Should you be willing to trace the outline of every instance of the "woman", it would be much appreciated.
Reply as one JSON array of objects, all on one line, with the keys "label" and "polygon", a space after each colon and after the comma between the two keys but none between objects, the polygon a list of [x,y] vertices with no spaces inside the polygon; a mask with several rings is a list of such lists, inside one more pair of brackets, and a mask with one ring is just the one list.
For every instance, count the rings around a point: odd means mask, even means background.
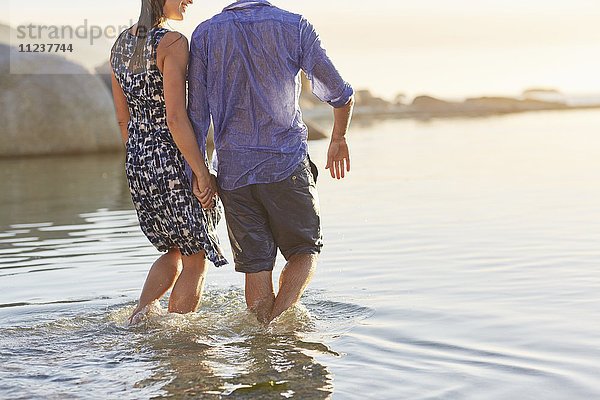
[{"label": "woman", "polygon": [[[188,41],[182,34],[165,29],[162,25],[167,19],[182,20],[187,7],[194,0],[142,0],[142,10],[138,23],[121,34],[114,45],[111,56],[113,96],[123,140],[127,148],[126,171],[130,190],[142,230],[153,245],[160,251],[167,252],[154,263],[149,273],[137,306],[130,317],[131,324],[138,321],[144,309],[172,288],[168,311],[183,314],[196,311],[201,298],[206,274],[206,257],[218,267],[228,263],[223,257],[215,230],[220,214],[215,205],[217,189],[215,180],[208,170],[206,158],[199,147],[186,111],[186,77],[188,58]],[[186,160],[191,172],[186,174]]]}]

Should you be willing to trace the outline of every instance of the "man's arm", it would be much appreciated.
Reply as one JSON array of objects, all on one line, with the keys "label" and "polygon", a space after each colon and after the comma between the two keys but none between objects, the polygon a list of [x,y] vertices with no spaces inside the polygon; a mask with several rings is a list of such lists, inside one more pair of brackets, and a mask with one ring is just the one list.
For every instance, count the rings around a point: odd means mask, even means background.
[{"label": "man's arm", "polygon": [[350,172],[350,157],[348,145],[345,137],[350,125],[351,118],[354,105],[354,97],[351,97],[347,104],[339,108],[334,108],[334,127],[328,152],[326,169],[329,169],[332,178],[342,179],[345,178],[345,172]]},{"label": "man's arm", "polygon": [[334,127],[329,148],[326,169],[330,170],[332,178],[341,179],[345,177],[345,173],[350,171],[350,158],[348,146],[345,137],[350,125],[354,103],[354,92],[351,86],[345,82],[327,55],[318,35],[313,26],[302,18],[300,26],[300,34],[301,46],[300,63],[312,84],[313,93],[322,101],[329,103],[334,109]]}]

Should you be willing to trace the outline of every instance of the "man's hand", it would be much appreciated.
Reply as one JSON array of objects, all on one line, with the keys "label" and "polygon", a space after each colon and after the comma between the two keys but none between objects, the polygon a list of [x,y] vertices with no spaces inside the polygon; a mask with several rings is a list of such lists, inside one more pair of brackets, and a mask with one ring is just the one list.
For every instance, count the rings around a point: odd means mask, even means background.
[{"label": "man's hand", "polygon": [[217,194],[217,186],[215,177],[211,174],[210,174],[207,169],[206,173],[199,176],[194,176],[192,185],[194,194],[201,204],[204,209],[209,209],[213,208],[215,204],[214,199]]},{"label": "man's hand", "polygon": [[330,169],[331,177],[334,178],[341,179],[345,178],[345,172],[350,172],[350,160],[349,149],[345,137],[332,137],[328,152],[328,157],[326,169]]}]

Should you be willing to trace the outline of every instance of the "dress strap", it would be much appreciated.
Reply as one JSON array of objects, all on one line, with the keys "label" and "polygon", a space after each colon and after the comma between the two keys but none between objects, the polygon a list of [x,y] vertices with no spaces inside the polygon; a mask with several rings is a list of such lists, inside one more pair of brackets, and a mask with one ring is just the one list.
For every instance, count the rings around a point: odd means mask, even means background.
[{"label": "dress strap", "polygon": [[111,49],[110,57],[111,61],[112,61],[115,55],[115,51],[116,49],[121,47],[121,43],[123,35],[130,29],[128,28],[121,32],[113,44],[112,48]]},{"label": "dress strap", "polygon": [[150,61],[157,69],[157,50],[161,40],[163,39],[166,34],[171,31],[165,28],[157,27],[159,28],[154,28],[149,36],[147,45],[151,48],[152,55]]},{"label": "dress strap", "polygon": [[152,46],[154,51],[156,51],[160,42],[166,34],[170,32],[171,31],[165,28],[156,28],[152,35]]}]

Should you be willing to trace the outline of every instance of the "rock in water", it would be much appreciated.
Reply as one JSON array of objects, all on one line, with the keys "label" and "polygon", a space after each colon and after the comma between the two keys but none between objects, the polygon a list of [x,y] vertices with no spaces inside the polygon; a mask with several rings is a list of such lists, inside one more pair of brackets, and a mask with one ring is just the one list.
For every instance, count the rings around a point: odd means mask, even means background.
[{"label": "rock in water", "polygon": [[112,90],[112,68],[109,62],[107,60],[107,62],[100,65],[95,68],[95,71],[97,75],[103,82],[109,90]]},{"label": "rock in water", "polygon": [[[0,43],[0,120],[2,124],[0,128],[0,156],[14,156],[82,153],[118,150],[122,147],[111,95],[100,79],[79,65],[55,55],[38,53],[34,54],[19,53],[16,49]],[[60,67],[61,75],[44,75],[45,70],[49,67],[53,71]]]},{"label": "rock in water", "polygon": [[13,29],[8,26],[0,23],[0,43],[6,44],[10,44],[10,39],[12,30]]},{"label": "rock in water", "polygon": [[313,140],[320,140],[329,138],[329,137],[325,132],[325,130],[316,124],[311,121],[307,121],[305,120],[304,122],[308,129],[308,140],[312,141]]}]

